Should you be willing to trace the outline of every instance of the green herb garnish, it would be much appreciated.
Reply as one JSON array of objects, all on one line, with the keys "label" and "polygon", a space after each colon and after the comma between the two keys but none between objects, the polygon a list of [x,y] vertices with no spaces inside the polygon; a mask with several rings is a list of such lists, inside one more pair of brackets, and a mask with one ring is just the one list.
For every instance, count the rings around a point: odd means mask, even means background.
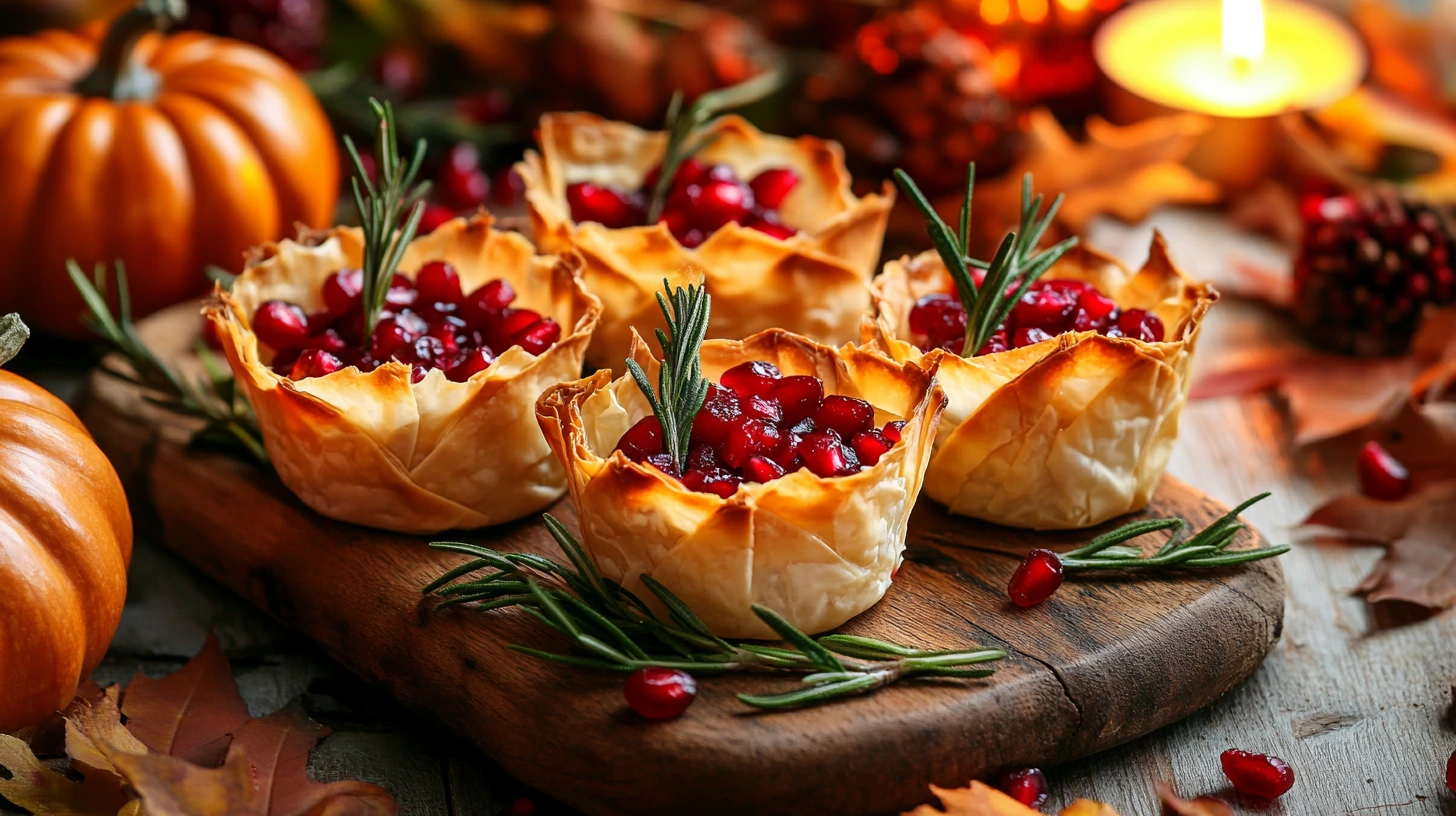
[{"label": "green herb garnish", "polygon": [[694,418],[705,402],[709,391],[709,383],[702,375],[700,350],[708,329],[711,301],[704,285],[689,285],[686,289],[673,287],[664,279],[666,296],[658,292],[657,299],[668,330],[656,329],[655,334],[663,354],[657,390],[653,389],[644,370],[633,360],[626,360],[626,367],[648,401],[662,428],[664,450],[671,456],[678,473],[685,473],[691,432]]}]

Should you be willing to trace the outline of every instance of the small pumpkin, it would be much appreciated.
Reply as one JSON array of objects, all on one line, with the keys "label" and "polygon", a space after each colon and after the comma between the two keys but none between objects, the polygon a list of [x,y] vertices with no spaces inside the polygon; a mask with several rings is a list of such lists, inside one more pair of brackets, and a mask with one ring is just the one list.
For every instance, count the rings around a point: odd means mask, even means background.
[{"label": "small pumpkin", "polygon": [[0,41],[0,154],[6,161],[0,191],[8,215],[0,221],[0,313],[19,310],[39,330],[77,337],[86,336],[78,318],[84,308],[64,269],[67,258],[75,258],[84,268],[121,259],[131,268],[133,311],[142,315],[206,290],[205,266],[238,267],[247,248],[281,237],[297,223],[321,228],[331,221],[338,189],[337,147],[324,113],[301,78],[277,57],[250,45],[195,32],[164,36],[155,32],[186,14],[182,0],[144,0],[118,17],[101,38],[99,28],[77,33],[55,30]]},{"label": "small pumpkin", "polygon": [[[73,412],[59,399],[23,377],[0,370],[0,691],[0,733],[37,724],[70,701],[79,682],[99,664],[118,625],[126,593],[126,575],[132,551],[132,523],[120,478]],[[13,356],[28,332],[13,314],[0,319],[0,366]]]}]

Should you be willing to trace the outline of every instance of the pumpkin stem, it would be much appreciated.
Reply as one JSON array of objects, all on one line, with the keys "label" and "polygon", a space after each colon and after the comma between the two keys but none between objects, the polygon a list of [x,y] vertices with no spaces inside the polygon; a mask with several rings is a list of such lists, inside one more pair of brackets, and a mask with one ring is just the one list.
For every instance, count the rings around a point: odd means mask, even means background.
[{"label": "pumpkin stem", "polygon": [[155,73],[132,59],[135,46],[144,35],[154,31],[165,31],[187,15],[186,0],[137,0],[136,4],[114,20],[100,46],[96,63],[92,70],[76,84],[75,89],[83,95],[111,99],[115,101],[150,100],[155,96],[158,80]]},{"label": "pumpkin stem", "polygon": [[16,313],[0,316],[0,366],[4,365],[16,356],[30,335],[30,331]]}]

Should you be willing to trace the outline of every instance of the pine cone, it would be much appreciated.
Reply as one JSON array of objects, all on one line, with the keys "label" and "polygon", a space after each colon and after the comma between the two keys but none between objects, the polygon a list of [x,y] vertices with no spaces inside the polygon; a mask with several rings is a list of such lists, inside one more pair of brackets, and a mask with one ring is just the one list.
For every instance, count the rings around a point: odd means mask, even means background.
[{"label": "pine cone", "polygon": [[1451,264],[1456,228],[1451,209],[1404,199],[1392,191],[1382,190],[1311,200],[1305,211],[1306,230],[1295,271],[1295,315],[1311,342],[1338,352],[1363,356],[1399,355],[1406,351],[1427,307],[1456,302],[1456,275]]}]

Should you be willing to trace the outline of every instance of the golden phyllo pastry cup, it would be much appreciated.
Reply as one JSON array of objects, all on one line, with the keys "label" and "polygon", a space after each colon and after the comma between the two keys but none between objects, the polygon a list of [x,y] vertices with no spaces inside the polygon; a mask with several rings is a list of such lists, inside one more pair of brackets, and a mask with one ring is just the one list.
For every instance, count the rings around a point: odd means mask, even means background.
[{"label": "golden phyllo pastry cup", "polygon": [[1148,262],[1135,274],[1105,255],[1080,247],[1070,250],[1043,278],[1088,281],[1124,309],[1145,309],[1160,318],[1166,331],[1162,343],[1074,331],[1019,349],[969,358],[939,350],[923,354],[910,340],[909,311],[922,295],[956,291],[942,261],[934,251],[889,263],[872,287],[877,317],[863,325],[864,347],[899,362],[918,363],[934,370],[950,401],[926,476],[926,493],[952,512],[1010,526],[1034,529],[1069,529],[1091,526],[1147,506],[1171,455],[1190,384],[1189,370],[1202,319],[1218,296],[1212,286],[1187,279],[1170,261],[1162,236],[1154,234]]},{"label": "golden phyllo pastry cup", "polygon": [[270,299],[289,300],[311,313],[322,309],[321,285],[332,272],[362,265],[363,237],[357,228],[337,228],[303,240],[265,245],[228,292],[220,290],[209,312],[239,386],[255,410],[266,450],[282,481],[310,508],[330,518],[385,529],[418,534],[498,524],[542,511],[566,490],[563,472],[534,421],[534,401],[551,385],[580,377],[585,351],[601,311],[600,302],[584,290],[575,256],[539,256],[522,235],[492,229],[490,218],[455,219],[409,245],[399,271],[410,278],[427,261],[444,260],[455,266],[466,293],[497,277],[510,283],[518,295],[514,306],[532,309],[561,323],[563,337],[537,357],[514,345],[487,368],[461,383],[449,381],[442,370],[431,370],[419,383],[411,384],[411,366],[392,361],[367,374],[353,367],[320,377],[295,380],[273,373],[270,350],[261,346],[249,323],[258,305]]},{"label": "golden phyllo pastry cup", "polygon": [[[651,465],[635,463],[614,450],[621,435],[651,410],[635,382],[627,376],[612,380],[609,372],[550,389],[536,405],[541,428],[566,469],[569,488],[579,516],[583,541],[603,573],[648,599],[639,576],[650,575],[680,597],[721,637],[775,637],[751,609],[755,602],[771,608],[801,630],[812,633],[833,629],[873,605],[884,595],[902,555],[910,513],[918,495],[945,398],[929,370],[897,363],[852,348],[834,349],[781,330],[769,330],[740,341],[708,341],[701,350],[704,375],[715,383],[724,371],[742,362],[760,360],[775,364],[784,375],[813,375],[823,380],[825,391],[864,399],[876,407],[876,422],[905,419],[902,439],[874,465],[848,477],[820,478],[805,468],[766,483],[743,483],[730,498],[693,491]],[[655,383],[659,365],[638,337],[630,352]]]},{"label": "golden phyllo pastry cup", "polygon": [[856,340],[860,317],[869,304],[866,284],[875,272],[893,199],[892,188],[860,198],[853,195],[840,146],[807,136],[795,139],[763,134],[737,116],[722,117],[709,126],[710,143],[696,156],[704,162],[726,164],[745,180],[768,168],[792,168],[801,178],[780,209],[783,222],[801,232],[782,240],[733,222],[715,231],[698,248],[684,248],[663,224],[613,229],[594,223],[573,223],[566,196],[567,184],[590,182],[622,189],[637,189],[665,152],[667,136],[581,112],[544,115],[538,133],[540,152],[530,151],[516,168],[526,184],[526,199],[535,239],[545,252],[562,252],[574,247],[584,258],[586,287],[604,301],[604,312],[587,357],[591,366],[622,370],[634,327],[646,336],[664,323],[655,298],[666,279],[676,286],[703,279],[714,300],[708,337],[736,339],[770,328],[784,328],[819,342],[838,345]]}]

